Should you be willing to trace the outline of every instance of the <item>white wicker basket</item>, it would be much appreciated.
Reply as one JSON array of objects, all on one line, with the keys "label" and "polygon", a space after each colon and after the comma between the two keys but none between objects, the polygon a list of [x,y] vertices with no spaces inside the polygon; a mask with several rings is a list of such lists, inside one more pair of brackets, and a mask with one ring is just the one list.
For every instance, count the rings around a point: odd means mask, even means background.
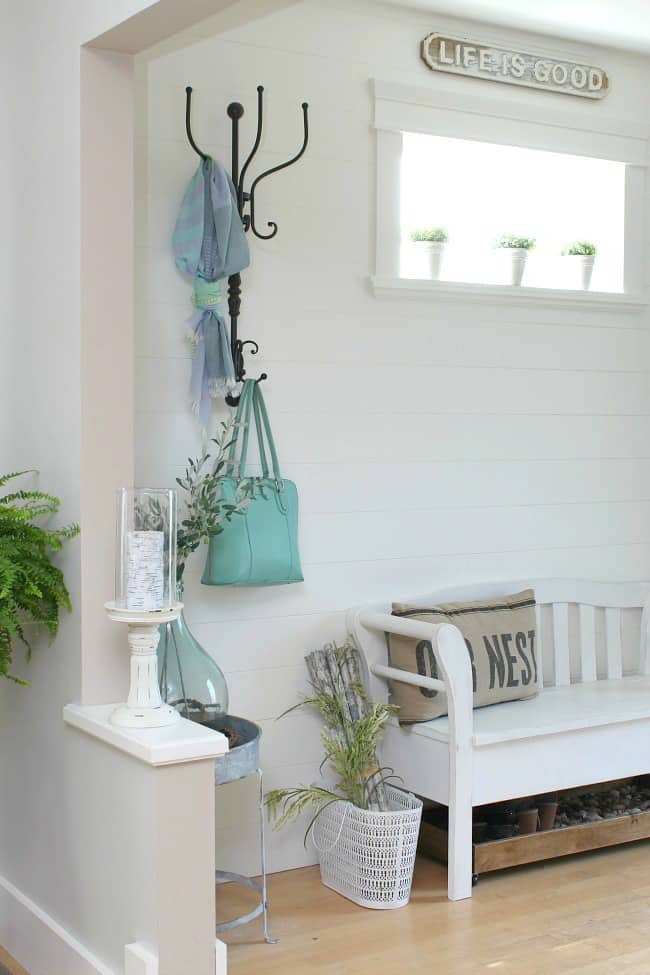
[{"label": "white wicker basket", "polygon": [[406,905],[409,900],[423,802],[411,795],[387,786],[386,791],[391,809],[385,812],[365,811],[345,801],[330,803],[316,819],[312,832],[312,838],[319,855],[322,883],[361,906],[377,909],[397,908]]}]

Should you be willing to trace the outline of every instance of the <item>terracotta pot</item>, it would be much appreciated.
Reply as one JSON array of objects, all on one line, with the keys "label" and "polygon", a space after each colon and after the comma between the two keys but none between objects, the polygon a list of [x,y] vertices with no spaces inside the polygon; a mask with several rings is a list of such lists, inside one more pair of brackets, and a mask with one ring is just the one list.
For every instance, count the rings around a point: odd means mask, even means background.
[{"label": "terracotta pot", "polygon": [[539,810],[540,830],[544,831],[553,829],[558,807],[558,802],[546,802],[539,804]]},{"label": "terracotta pot", "polygon": [[518,814],[518,829],[519,835],[526,835],[534,833],[537,831],[539,817],[538,808],[523,811]]}]

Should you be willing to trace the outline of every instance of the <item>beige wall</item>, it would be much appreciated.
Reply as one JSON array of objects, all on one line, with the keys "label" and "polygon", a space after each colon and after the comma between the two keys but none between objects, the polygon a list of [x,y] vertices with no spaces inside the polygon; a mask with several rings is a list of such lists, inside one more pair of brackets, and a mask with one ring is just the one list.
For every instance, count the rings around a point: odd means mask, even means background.
[{"label": "beige wall", "polygon": [[[4,63],[9,75],[11,138],[3,146],[1,183],[11,199],[8,211],[4,211],[2,239],[9,252],[3,266],[12,284],[3,294],[0,321],[3,349],[2,414],[10,435],[0,441],[0,469],[40,468],[39,486],[62,498],[61,520],[77,520],[80,515],[81,428],[80,235],[80,43],[111,24],[116,14],[133,12],[142,3],[107,4],[98,0],[81,4],[69,1],[3,5],[1,37],[6,49]],[[83,940],[86,916],[79,900],[84,880],[73,868],[75,835],[69,831],[72,799],[66,783],[80,773],[74,756],[69,752],[61,715],[63,704],[79,698],[82,678],[80,539],[70,544],[61,558],[76,612],[63,618],[59,637],[52,647],[40,641],[29,667],[17,653],[17,670],[32,683],[28,690],[4,683],[0,688],[0,876]],[[84,544],[92,538],[93,522],[84,523]],[[110,559],[112,554],[97,548],[95,557]],[[102,430],[97,429],[97,445],[101,449]]]},{"label": "beige wall", "polygon": [[[85,180],[84,262],[81,276],[81,45],[152,3],[141,0],[35,0],[26,4],[4,3],[0,12],[0,107],[7,112],[6,133],[0,153],[0,200],[3,216],[0,238],[0,341],[0,471],[39,467],[38,485],[62,498],[61,521],[82,519],[82,537],[69,544],[61,558],[75,611],[63,617],[59,636],[53,647],[40,640],[29,666],[17,652],[16,671],[30,680],[30,689],[0,683],[0,941],[9,943],[7,891],[14,891],[91,949],[116,951],[116,928],[101,918],[100,872],[81,852],[77,822],[96,830],[99,851],[103,825],[84,803],[85,757],[72,748],[61,718],[64,704],[81,699],[110,701],[126,695],[128,660],[118,635],[105,624],[102,603],[112,595],[114,489],[132,478],[132,360],[131,145],[129,59],[85,52],[84,113],[97,125],[85,127],[86,176],[93,165],[92,180]],[[207,11],[203,0],[181,4],[188,25]],[[19,941],[34,933],[14,926],[10,940],[19,959],[28,946]],[[29,967],[33,975],[73,975],[40,962]],[[97,925],[103,924],[104,941],[97,938]],[[215,0],[211,11],[229,5]]]}]

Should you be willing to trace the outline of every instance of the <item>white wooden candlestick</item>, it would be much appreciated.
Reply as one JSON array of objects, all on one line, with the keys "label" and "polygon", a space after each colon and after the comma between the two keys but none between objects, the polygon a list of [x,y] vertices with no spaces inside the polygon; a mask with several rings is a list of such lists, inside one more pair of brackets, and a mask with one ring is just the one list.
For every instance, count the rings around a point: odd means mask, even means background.
[{"label": "white wooden candlestick", "polygon": [[128,627],[128,642],[131,653],[130,664],[130,685],[127,703],[118,706],[110,716],[110,722],[116,726],[127,727],[154,728],[173,724],[180,719],[180,714],[172,707],[162,701],[158,681],[157,656],[156,652],[159,640],[159,625],[170,622],[177,618],[183,606],[179,601],[166,610],[153,611],[129,610],[110,602],[105,605],[109,618],[114,621],[126,623]]}]

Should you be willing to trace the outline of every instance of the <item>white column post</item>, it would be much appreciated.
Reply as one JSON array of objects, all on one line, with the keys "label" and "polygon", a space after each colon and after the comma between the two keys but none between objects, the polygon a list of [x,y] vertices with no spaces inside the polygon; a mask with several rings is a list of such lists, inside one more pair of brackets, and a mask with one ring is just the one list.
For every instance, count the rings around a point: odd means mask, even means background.
[{"label": "white column post", "polygon": [[63,718],[70,727],[67,743],[70,769],[76,770],[66,783],[70,806],[69,829],[74,838],[75,858],[84,864],[85,874],[92,878],[92,886],[78,894],[92,903],[93,917],[98,919],[93,947],[118,972],[123,964],[129,975],[226,975],[224,945],[215,941],[215,761],[228,750],[226,737],[185,718],[170,726],[157,728],[131,728],[116,726],[109,720],[115,705],[67,705]]},{"label": "white column post", "polygon": [[159,975],[216,975],[226,975],[216,969],[215,928],[215,805],[214,760],[160,767],[156,773],[156,802],[157,818],[156,843],[156,896],[158,907],[158,933]]}]

